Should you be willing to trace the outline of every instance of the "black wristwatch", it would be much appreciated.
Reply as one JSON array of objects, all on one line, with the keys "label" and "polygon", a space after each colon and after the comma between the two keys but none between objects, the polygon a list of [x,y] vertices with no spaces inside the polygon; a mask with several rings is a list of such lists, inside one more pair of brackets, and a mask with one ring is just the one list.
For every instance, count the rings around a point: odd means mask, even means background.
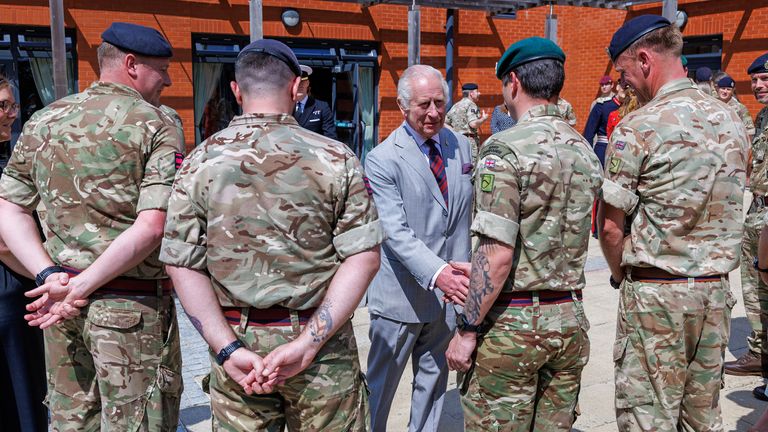
[{"label": "black wristwatch", "polygon": [[620,289],[621,283],[613,278],[612,274],[609,279],[609,282],[611,286],[615,289]]},{"label": "black wristwatch", "polygon": [[240,340],[236,340],[221,349],[221,350],[216,356],[216,361],[218,365],[222,365],[237,349],[245,347],[245,345]]},{"label": "black wristwatch", "polygon": [[457,326],[458,330],[472,332],[477,333],[481,333],[483,329],[482,323],[477,325],[470,324],[467,319],[465,315],[462,313],[457,315],[458,321]]},{"label": "black wristwatch", "polygon": [[35,280],[36,284],[38,287],[44,284],[47,278],[54,273],[58,273],[65,272],[65,270],[62,266],[54,265],[45,268],[39,273],[36,275]]},{"label": "black wristwatch", "polygon": [[764,273],[768,273],[768,268],[760,268],[758,263],[758,259],[756,256],[753,261],[753,265],[755,269],[759,272]]}]

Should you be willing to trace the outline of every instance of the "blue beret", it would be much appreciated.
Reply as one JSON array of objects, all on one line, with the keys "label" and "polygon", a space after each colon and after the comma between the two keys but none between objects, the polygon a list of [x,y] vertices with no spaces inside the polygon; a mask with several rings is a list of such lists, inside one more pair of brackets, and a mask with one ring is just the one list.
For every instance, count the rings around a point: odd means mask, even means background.
[{"label": "blue beret", "polygon": [[496,73],[497,78],[501,79],[513,69],[523,64],[537,60],[552,59],[564,62],[566,58],[565,54],[560,47],[549,39],[538,37],[530,37],[521,40],[511,45],[503,54],[497,64]]},{"label": "blue beret", "polygon": [[731,77],[727,76],[726,76],[722,78],[717,82],[717,86],[723,88],[732,88],[735,86],[735,82]]},{"label": "blue beret", "polygon": [[130,23],[118,22],[113,22],[101,35],[103,41],[129,52],[145,56],[169,58],[173,56],[171,46],[158,30],[140,25]]},{"label": "blue beret", "polygon": [[747,71],[749,75],[757,73],[768,73],[768,53],[765,53],[757,58],[749,67]]},{"label": "blue beret", "polygon": [[478,85],[475,83],[467,83],[462,86],[462,91],[469,91],[478,89]]},{"label": "blue beret", "polygon": [[302,76],[302,69],[293,51],[286,45],[279,41],[271,39],[261,39],[251,43],[241,50],[238,55],[238,59],[248,53],[263,53],[274,57],[285,63],[296,76]]},{"label": "blue beret", "polygon": [[704,66],[697,69],[696,70],[694,76],[696,81],[698,82],[702,82],[711,80],[712,76],[712,71],[709,67]]},{"label": "blue beret", "polygon": [[630,20],[623,24],[614,34],[611,40],[608,50],[611,60],[615,62],[619,55],[632,45],[636,41],[645,35],[655,30],[671,25],[670,21],[662,16],[656,15],[641,15]]}]

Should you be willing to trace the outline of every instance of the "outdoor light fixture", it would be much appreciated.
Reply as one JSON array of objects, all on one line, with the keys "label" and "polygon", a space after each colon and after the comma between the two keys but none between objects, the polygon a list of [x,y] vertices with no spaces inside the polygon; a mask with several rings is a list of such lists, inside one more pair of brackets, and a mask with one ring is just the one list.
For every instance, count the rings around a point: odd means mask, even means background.
[{"label": "outdoor light fixture", "polygon": [[675,22],[676,26],[682,30],[685,26],[686,25],[688,20],[688,16],[686,12],[682,10],[678,10],[675,15]]},{"label": "outdoor light fixture", "polygon": [[286,27],[294,27],[298,25],[300,21],[300,16],[298,11],[294,9],[285,9],[281,15],[281,19],[283,23]]}]

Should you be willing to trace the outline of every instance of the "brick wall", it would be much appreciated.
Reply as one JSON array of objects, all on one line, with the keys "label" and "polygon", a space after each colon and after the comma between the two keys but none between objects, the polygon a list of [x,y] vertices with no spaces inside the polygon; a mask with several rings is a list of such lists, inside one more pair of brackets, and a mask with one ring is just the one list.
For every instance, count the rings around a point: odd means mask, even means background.
[{"label": "brick wall", "polygon": [[[88,86],[97,76],[95,51],[100,41],[100,33],[113,21],[130,21],[158,28],[173,45],[175,54],[170,71],[174,85],[164,92],[163,102],[178,110],[185,124],[187,142],[193,142],[192,56],[191,33],[248,34],[248,4],[246,0],[157,0],[151,3],[102,0],[66,0],[65,26],[77,29],[80,89]],[[403,120],[396,104],[396,84],[398,76],[407,65],[407,6],[379,5],[364,9],[353,3],[313,0],[300,3],[289,0],[264,0],[264,33],[266,37],[274,36],[323,39],[371,40],[380,42],[380,139],[384,139]],[[660,4],[635,8],[631,12],[563,6],[556,6],[554,10],[558,18],[558,42],[566,53],[566,82],[562,95],[573,104],[578,120],[577,130],[584,127],[590,102],[596,97],[599,77],[608,73],[617,78],[605,51],[612,34],[627,18],[642,13],[660,13]],[[462,83],[478,82],[482,94],[479,106],[488,112],[501,102],[500,83],[494,76],[495,63],[508,45],[522,38],[543,34],[547,7],[519,11],[515,20],[488,17],[482,12],[461,10],[457,16],[455,34],[455,78],[454,101],[458,100]],[[683,35],[723,34],[723,68],[737,81],[737,90],[753,115],[761,108],[751,96],[746,68],[768,45],[768,7],[749,0],[710,1],[696,0],[680,0],[679,7],[688,13],[690,19]],[[445,9],[422,7],[421,61],[445,71]],[[0,24],[47,26],[49,22],[48,0],[0,0]],[[301,13],[301,22],[297,29],[287,30],[279,20],[284,7],[294,7]],[[488,122],[481,128],[485,135],[490,131]]]}]

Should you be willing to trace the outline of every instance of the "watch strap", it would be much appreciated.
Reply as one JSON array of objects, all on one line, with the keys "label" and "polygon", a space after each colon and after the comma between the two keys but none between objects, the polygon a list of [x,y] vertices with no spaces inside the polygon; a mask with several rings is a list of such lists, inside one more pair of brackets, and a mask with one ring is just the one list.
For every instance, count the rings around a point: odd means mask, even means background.
[{"label": "watch strap", "polygon": [[218,365],[222,365],[237,349],[245,347],[245,345],[240,340],[236,339],[236,340],[232,342],[223,348],[221,350],[216,356],[216,361]]},{"label": "watch strap", "polygon": [[457,324],[457,328],[461,331],[465,331],[477,333],[481,333],[483,331],[483,327],[482,323],[477,325],[471,324],[468,321],[465,315],[462,313],[458,315],[459,321]]},{"label": "watch strap", "polygon": [[38,287],[44,284],[47,278],[51,275],[55,273],[59,273],[66,272],[63,267],[57,265],[53,265],[45,268],[39,273],[35,277],[35,282]]}]

